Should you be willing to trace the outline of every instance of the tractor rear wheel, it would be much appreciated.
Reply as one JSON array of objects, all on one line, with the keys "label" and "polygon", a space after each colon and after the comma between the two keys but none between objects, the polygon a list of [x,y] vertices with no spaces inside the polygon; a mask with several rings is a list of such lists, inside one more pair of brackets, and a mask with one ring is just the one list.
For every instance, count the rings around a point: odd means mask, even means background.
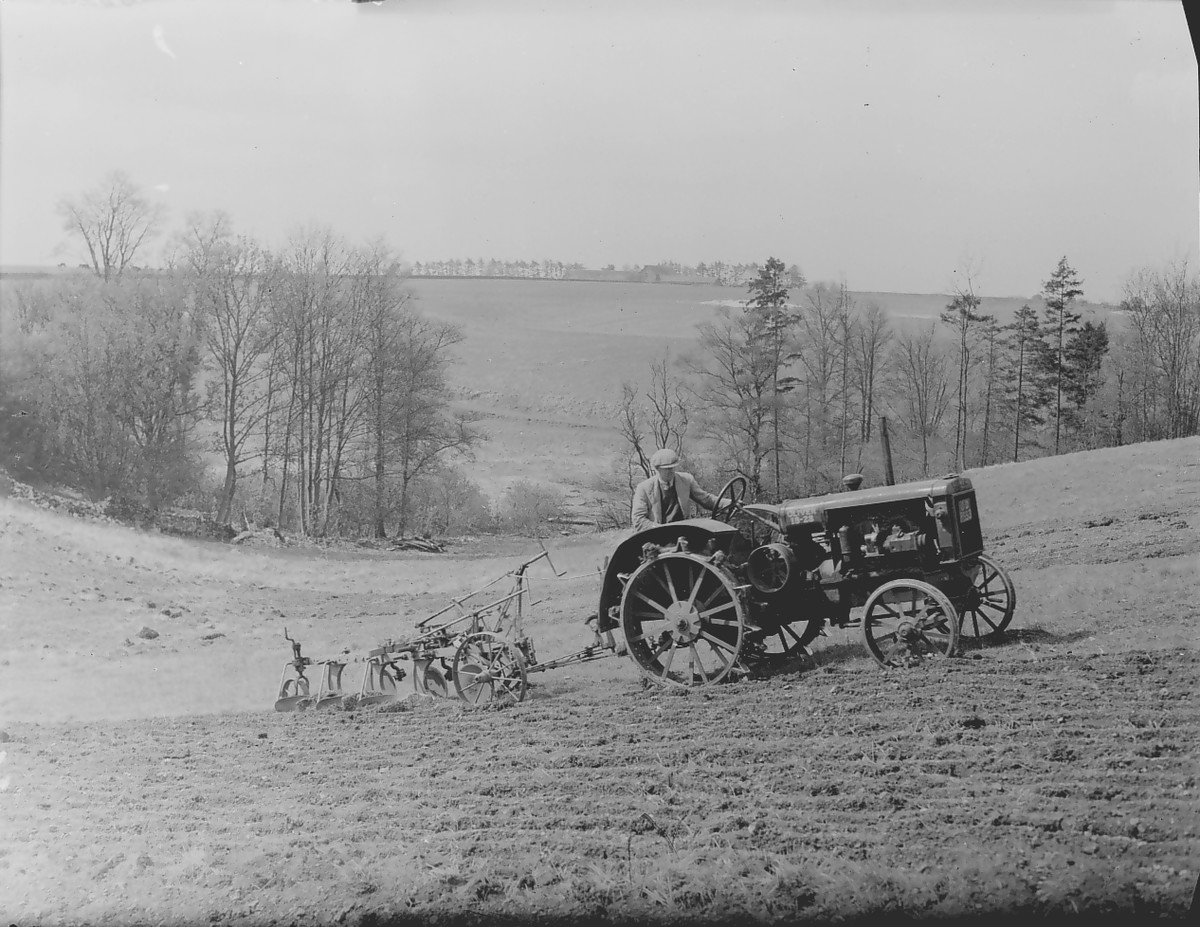
[{"label": "tractor rear wheel", "polygon": [[1006,571],[987,555],[980,554],[966,572],[972,584],[964,599],[960,619],[960,636],[969,639],[984,639],[1001,634],[1010,623],[1015,609],[1015,588]]},{"label": "tractor rear wheel", "polygon": [[452,666],[453,683],[458,697],[468,706],[479,707],[495,701],[502,704],[522,702],[528,690],[525,662],[520,650],[505,638],[492,632],[478,632],[466,638],[455,653]]},{"label": "tractor rear wheel", "polygon": [[626,581],[620,607],[620,622],[630,653],[644,675],[657,684],[690,687],[708,686],[726,678],[737,665],[746,632],[746,613],[736,583],[722,568],[703,557],[688,552],[671,552],[644,563]]},{"label": "tractor rear wheel", "polygon": [[897,579],[884,584],[872,593],[865,604],[861,627],[864,643],[872,655],[882,666],[903,667],[918,665],[929,659],[954,655],[957,649],[959,624],[957,612],[947,596],[935,586],[916,579]]}]

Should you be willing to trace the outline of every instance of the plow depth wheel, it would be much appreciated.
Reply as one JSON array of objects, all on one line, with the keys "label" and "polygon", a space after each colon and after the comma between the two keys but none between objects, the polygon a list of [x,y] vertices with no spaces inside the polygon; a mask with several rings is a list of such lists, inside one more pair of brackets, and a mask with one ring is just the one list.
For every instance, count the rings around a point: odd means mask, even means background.
[{"label": "plow depth wheel", "polygon": [[948,597],[935,586],[919,580],[900,579],[885,583],[873,592],[866,602],[861,626],[864,643],[875,659],[885,667],[903,667],[919,664],[931,658],[952,656],[956,651],[958,638],[958,615]]},{"label": "plow depth wheel", "polygon": [[1015,607],[1015,589],[1007,573],[987,555],[980,554],[975,563],[966,568],[971,582],[971,587],[966,596],[961,614],[960,635],[972,639],[982,639],[1001,633],[1011,621]]},{"label": "plow depth wheel", "polygon": [[469,706],[481,706],[491,702],[514,703],[522,701],[527,693],[528,687],[524,658],[518,649],[503,637],[491,632],[478,632],[467,637],[456,651],[452,666],[453,683],[458,697]]},{"label": "plow depth wheel", "polygon": [[738,659],[745,635],[746,621],[742,602],[734,582],[725,572],[702,557],[689,553],[667,553],[641,565],[630,577],[625,586],[620,607],[621,624],[631,655],[646,677],[659,684],[689,687],[710,685],[726,678]]}]

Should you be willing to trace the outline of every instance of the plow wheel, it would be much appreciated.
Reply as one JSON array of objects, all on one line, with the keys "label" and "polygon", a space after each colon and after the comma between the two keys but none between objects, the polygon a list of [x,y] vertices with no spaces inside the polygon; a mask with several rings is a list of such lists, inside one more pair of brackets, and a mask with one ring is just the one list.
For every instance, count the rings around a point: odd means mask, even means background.
[{"label": "plow wheel", "polygon": [[453,683],[458,697],[469,706],[476,707],[496,701],[502,703],[515,703],[523,700],[528,689],[524,658],[518,649],[506,639],[492,632],[478,632],[467,637],[455,653],[452,668]]},{"label": "plow wheel", "polygon": [[720,567],[693,553],[667,553],[641,565],[630,577],[625,586],[620,607],[621,624],[631,656],[649,679],[661,685],[706,686],[726,678],[739,659],[746,631],[746,615],[736,584]]},{"label": "plow wheel", "polygon": [[972,585],[964,599],[961,614],[959,636],[971,639],[981,639],[1000,634],[1011,621],[1015,606],[1015,589],[1007,573],[994,561],[986,555],[981,554],[967,570]]},{"label": "plow wheel", "polygon": [[935,586],[919,580],[899,579],[886,583],[875,590],[866,602],[861,627],[864,642],[874,658],[883,666],[896,667],[919,665],[928,659],[951,656],[956,652],[958,637],[958,615],[948,597]]}]

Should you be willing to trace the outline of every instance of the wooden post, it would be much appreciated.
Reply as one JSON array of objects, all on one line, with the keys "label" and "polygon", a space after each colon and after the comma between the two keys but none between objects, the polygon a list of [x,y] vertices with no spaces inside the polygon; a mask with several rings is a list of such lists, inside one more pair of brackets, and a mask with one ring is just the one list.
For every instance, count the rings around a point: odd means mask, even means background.
[{"label": "wooden post", "polygon": [[886,416],[880,416],[880,428],[881,440],[884,457],[886,480],[886,484],[890,486],[895,485],[895,481]]}]

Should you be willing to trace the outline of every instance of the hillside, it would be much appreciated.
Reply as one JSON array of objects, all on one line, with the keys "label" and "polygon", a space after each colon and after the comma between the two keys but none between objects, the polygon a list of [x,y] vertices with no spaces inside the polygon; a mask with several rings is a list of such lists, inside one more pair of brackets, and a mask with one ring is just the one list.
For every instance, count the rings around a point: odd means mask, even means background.
[{"label": "hillside", "polygon": [[[1018,610],[1005,640],[923,669],[881,671],[850,631],[818,638],[812,657],[769,677],[682,694],[645,689],[632,662],[618,657],[538,676],[527,701],[505,711],[466,711],[455,701],[407,699],[393,712],[368,709],[277,714],[270,709],[288,649],[285,626],[310,656],[359,655],[538,552],[533,540],[440,555],[228,546],[162,537],[0,500],[0,908],[12,923],[193,922],[395,924],[439,918],[458,924],[624,922],[790,923],[799,916],[825,922],[886,914],[939,919],[997,915],[1062,924],[1134,917],[1182,921],[1197,876],[1199,728],[1191,699],[1200,681],[1196,577],[1200,562],[1200,438],[1057,457],[973,472],[988,551],[1012,573]],[[591,637],[579,622],[595,605],[598,566],[620,533],[550,541],[559,580],[535,566],[528,629],[543,660],[573,652]]]},{"label": "hillside", "polygon": [[[287,657],[284,626],[318,653],[361,649],[403,632],[454,594],[478,587],[539,548],[534,540],[460,541],[444,555],[356,549],[248,548],[151,534],[109,523],[75,519],[0,496],[0,658],[9,669],[0,679],[0,719],[44,720],[175,715],[200,711],[252,710],[270,703],[274,675]],[[1200,438],[1067,455],[967,472],[976,485],[988,549],[1014,572],[1020,606],[1015,627],[1071,633],[1075,652],[1195,645],[1200,639],[1193,573],[1200,567]],[[592,577],[623,531],[547,539],[557,569],[581,578],[562,583],[537,573],[550,640],[570,645],[582,635],[578,622],[593,612],[598,583]],[[137,637],[143,625],[160,633],[153,640]],[[209,672],[222,680],[220,687],[204,683]],[[1125,601],[1144,605],[1126,614]],[[614,678],[633,679],[623,666]]]}]

